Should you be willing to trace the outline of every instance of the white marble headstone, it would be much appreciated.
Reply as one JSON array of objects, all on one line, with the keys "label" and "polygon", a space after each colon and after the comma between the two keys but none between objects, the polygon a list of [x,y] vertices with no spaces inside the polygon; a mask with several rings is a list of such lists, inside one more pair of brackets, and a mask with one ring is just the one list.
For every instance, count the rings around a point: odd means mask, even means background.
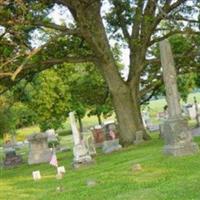
[{"label": "white marble headstone", "polygon": [[41,175],[39,170],[37,171],[33,171],[32,174],[34,180],[36,181],[41,179]]},{"label": "white marble headstone", "polygon": [[66,173],[65,167],[63,166],[61,166],[57,168],[57,172],[58,174],[62,174]]}]

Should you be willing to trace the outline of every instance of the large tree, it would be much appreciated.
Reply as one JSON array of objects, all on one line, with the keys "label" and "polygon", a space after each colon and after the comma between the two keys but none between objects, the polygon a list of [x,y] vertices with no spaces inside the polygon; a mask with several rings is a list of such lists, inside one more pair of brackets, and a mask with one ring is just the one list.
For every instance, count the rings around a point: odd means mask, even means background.
[{"label": "large tree", "polygon": [[[135,138],[136,131],[143,130],[145,139],[147,137],[142,122],[140,110],[140,96],[146,92],[145,88],[140,89],[141,76],[146,68],[147,57],[151,57],[149,50],[158,42],[168,37],[178,33],[187,34],[199,34],[197,28],[198,20],[196,16],[199,10],[199,1],[175,0],[137,0],[133,1],[125,0],[109,0],[109,12],[106,16],[107,22],[112,35],[116,36],[118,41],[122,41],[130,49],[130,57],[129,74],[126,81],[122,78],[106,32],[106,26],[103,22],[101,10],[103,1],[99,0],[63,0],[21,1],[14,2],[6,1],[2,7],[1,13],[4,17],[0,23],[5,29],[1,40],[4,44],[13,42],[12,46],[4,52],[2,60],[3,70],[1,82],[7,84],[11,79],[15,81],[56,64],[67,62],[71,63],[78,62],[90,62],[94,63],[102,75],[106,82],[110,91],[119,125],[121,142],[126,145],[131,144]],[[73,23],[68,23],[60,25],[56,24],[47,19],[51,9],[54,3],[68,9],[73,17]],[[44,31],[48,42],[45,42],[39,49],[30,50],[30,44],[26,42],[30,32],[36,29]],[[12,67],[7,67],[8,63],[12,63]],[[13,55],[17,57],[13,60]],[[7,60],[8,56],[11,59]],[[188,17],[193,15],[194,17]]]}]

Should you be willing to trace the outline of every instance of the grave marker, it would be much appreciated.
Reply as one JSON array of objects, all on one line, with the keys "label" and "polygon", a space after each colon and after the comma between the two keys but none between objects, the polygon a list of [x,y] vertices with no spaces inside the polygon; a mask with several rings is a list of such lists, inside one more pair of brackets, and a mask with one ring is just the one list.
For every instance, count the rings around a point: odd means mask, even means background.
[{"label": "grave marker", "polygon": [[165,41],[160,42],[160,49],[161,61],[163,72],[163,76],[166,92],[166,98],[168,106],[168,112],[169,116],[168,119],[164,120],[163,125],[164,138],[165,140],[164,153],[167,154],[176,156],[180,156],[190,154],[192,154],[198,151],[198,147],[197,144],[192,141],[192,138],[191,133],[188,127],[187,121],[182,117],[181,113],[181,109],[179,99],[180,101],[176,80],[176,73],[174,61],[169,41],[167,40],[163,40]]}]

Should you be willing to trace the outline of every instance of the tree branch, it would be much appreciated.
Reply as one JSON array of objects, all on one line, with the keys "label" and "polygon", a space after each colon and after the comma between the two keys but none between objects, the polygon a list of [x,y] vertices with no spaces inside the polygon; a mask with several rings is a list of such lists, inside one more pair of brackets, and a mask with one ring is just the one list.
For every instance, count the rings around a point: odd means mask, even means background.
[{"label": "tree branch", "polygon": [[161,37],[156,38],[150,41],[148,45],[149,46],[150,46],[167,38],[168,38],[173,35],[178,34],[195,34],[199,35],[200,33],[200,32],[197,32],[190,29],[190,30],[188,29],[183,31],[179,30],[175,30],[168,33]]}]

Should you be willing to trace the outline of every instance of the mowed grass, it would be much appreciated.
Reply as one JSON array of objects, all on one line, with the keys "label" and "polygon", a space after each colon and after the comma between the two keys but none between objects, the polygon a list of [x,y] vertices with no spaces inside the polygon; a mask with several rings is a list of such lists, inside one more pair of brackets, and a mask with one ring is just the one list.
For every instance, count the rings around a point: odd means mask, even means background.
[{"label": "mowed grass", "polygon": [[[66,174],[62,180],[57,180],[55,176],[56,169],[48,164],[35,165],[29,166],[26,163],[14,169],[7,169],[1,170],[0,181],[0,199],[5,200],[62,200],[149,200],[200,200],[200,194],[199,186],[200,178],[200,153],[194,155],[177,158],[165,156],[162,153],[163,142],[155,135],[152,140],[138,146],[133,146],[108,155],[103,155],[100,150],[95,159],[97,163],[77,170],[73,169],[71,164],[73,159],[72,152],[62,153],[58,153],[58,160],[60,165],[64,165],[66,169]],[[39,169],[42,175],[42,179],[36,182],[32,180],[32,171]],[[139,172],[132,172],[132,165],[136,163],[141,164],[143,170]],[[86,180],[94,180],[98,183],[91,188],[86,185]],[[63,191],[57,191],[56,187],[63,187]],[[200,145],[200,137],[195,139]]]}]

